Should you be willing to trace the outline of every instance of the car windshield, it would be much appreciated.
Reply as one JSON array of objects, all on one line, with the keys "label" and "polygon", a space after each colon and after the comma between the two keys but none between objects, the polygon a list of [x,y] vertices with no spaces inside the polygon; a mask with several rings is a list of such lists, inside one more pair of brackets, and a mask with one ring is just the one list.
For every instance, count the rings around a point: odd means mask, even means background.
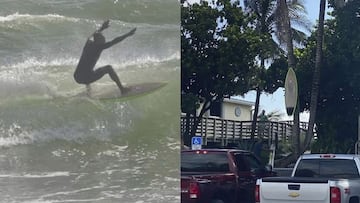
[{"label": "car windshield", "polygon": [[226,153],[206,153],[202,154],[190,153],[182,153],[181,156],[181,171],[184,172],[228,172],[229,170],[229,166],[228,159]]},{"label": "car windshield", "polygon": [[299,162],[294,176],[299,177],[315,177],[338,178],[359,178],[359,173],[357,169],[356,164],[354,160],[342,159],[304,159]]}]

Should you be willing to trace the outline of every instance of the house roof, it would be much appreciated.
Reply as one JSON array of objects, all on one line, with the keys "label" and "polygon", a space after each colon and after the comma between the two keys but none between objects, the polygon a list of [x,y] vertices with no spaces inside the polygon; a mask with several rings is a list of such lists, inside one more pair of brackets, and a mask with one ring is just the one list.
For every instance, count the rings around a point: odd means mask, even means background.
[{"label": "house roof", "polygon": [[251,107],[255,105],[255,102],[253,102],[237,99],[233,98],[227,99],[229,98],[225,98],[224,101],[224,102],[229,103],[244,105],[249,106]]}]

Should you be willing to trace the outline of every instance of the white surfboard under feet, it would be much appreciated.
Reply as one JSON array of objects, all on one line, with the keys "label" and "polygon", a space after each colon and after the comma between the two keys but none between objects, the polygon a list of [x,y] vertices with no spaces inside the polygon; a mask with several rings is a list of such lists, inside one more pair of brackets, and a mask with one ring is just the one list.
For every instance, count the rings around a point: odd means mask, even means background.
[{"label": "white surfboard under feet", "polygon": [[168,83],[160,82],[149,82],[145,83],[140,83],[136,84],[128,85],[125,86],[127,90],[128,91],[122,92],[121,92],[115,84],[112,86],[106,86],[101,89],[97,88],[96,89],[92,89],[89,96],[92,98],[97,99],[112,99],[121,98],[140,95],[152,92],[166,85]]}]

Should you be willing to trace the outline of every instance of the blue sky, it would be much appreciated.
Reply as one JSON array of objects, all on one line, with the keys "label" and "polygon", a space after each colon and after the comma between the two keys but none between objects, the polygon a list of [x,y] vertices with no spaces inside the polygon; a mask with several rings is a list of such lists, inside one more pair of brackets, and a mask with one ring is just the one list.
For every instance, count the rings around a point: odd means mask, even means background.
[{"label": "blue sky", "polygon": [[[282,87],[273,94],[262,94],[260,100],[260,113],[263,108],[268,114],[270,112],[277,111],[283,114],[283,119],[286,120],[292,120],[292,117],[288,117],[286,114],[285,101],[284,94],[284,90]],[[307,13],[308,18],[311,22],[313,27],[315,26],[318,18],[319,12],[320,0],[304,0],[305,6]],[[239,99],[245,99],[243,100],[255,102],[256,95],[256,91],[251,91],[244,96],[246,97],[242,97]],[[308,121],[308,113],[304,113],[300,115],[300,120],[303,121]],[[326,11],[327,13],[328,9],[326,6]],[[326,16],[327,19],[330,16]]]}]

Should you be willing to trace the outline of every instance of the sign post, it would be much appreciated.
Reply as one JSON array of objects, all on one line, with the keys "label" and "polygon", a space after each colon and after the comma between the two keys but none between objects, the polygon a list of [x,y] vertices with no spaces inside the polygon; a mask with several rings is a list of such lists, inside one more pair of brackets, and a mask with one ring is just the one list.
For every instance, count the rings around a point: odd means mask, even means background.
[{"label": "sign post", "polygon": [[202,137],[198,136],[193,136],[195,137],[192,137],[191,145],[191,149],[193,150],[197,150],[202,149]]}]

